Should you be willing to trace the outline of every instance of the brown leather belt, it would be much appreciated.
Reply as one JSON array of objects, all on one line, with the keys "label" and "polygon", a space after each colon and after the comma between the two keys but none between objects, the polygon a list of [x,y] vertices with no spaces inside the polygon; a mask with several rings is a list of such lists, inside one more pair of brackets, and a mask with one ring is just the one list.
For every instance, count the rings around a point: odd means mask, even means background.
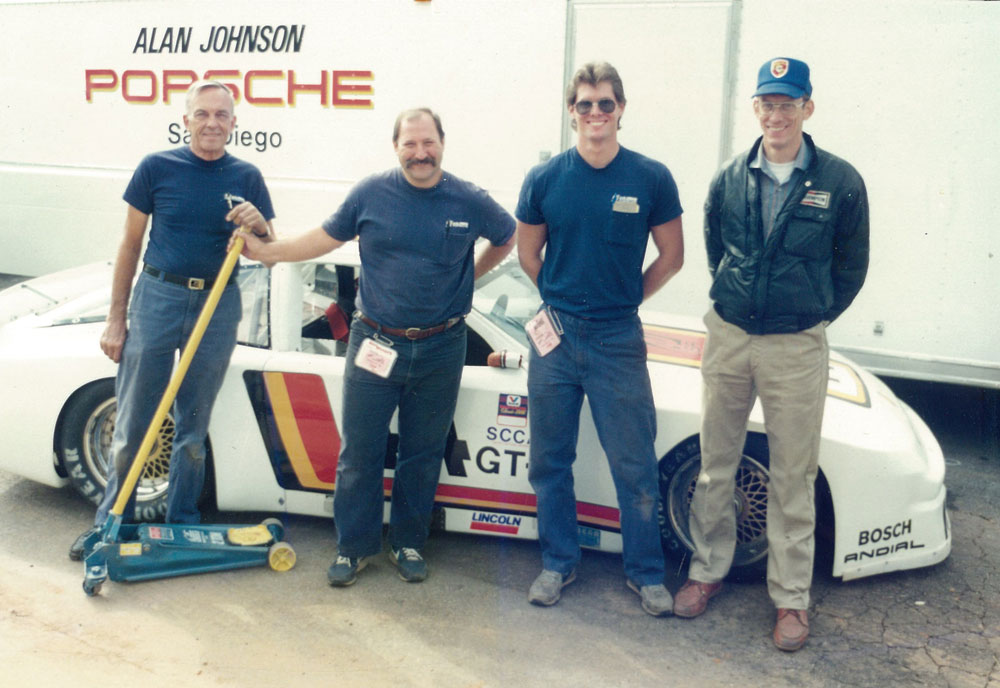
[{"label": "brown leather belt", "polygon": [[420,340],[442,332],[448,329],[457,323],[463,318],[453,318],[442,324],[426,328],[418,328],[414,327],[406,328],[397,328],[385,327],[372,320],[363,314],[359,314],[359,319],[364,323],[382,333],[392,336],[403,337],[412,340]]}]

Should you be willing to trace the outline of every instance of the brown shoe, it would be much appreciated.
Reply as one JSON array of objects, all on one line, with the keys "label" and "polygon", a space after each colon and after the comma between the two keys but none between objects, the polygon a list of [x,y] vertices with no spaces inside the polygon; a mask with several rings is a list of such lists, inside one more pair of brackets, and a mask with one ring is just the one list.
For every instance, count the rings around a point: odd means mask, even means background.
[{"label": "brown shoe", "polygon": [[673,610],[675,615],[685,618],[693,618],[703,613],[706,609],[708,601],[722,590],[722,582],[708,583],[700,582],[689,578],[675,596]]},{"label": "brown shoe", "polygon": [[777,613],[777,620],[773,635],[774,643],[778,649],[789,652],[796,651],[804,645],[809,633],[807,610],[800,610],[784,608],[778,608]]}]

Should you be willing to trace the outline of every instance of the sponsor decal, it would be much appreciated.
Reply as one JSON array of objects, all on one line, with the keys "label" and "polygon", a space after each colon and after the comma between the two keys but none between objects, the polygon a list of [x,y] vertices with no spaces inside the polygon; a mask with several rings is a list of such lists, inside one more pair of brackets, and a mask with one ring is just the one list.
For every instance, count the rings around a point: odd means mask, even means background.
[{"label": "sponsor decal", "polygon": [[644,337],[647,347],[647,359],[693,367],[700,367],[706,336],[705,332],[701,332],[647,324],[644,327]]},{"label": "sponsor decal", "polygon": [[864,561],[866,559],[872,559],[885,556],[889,554],[906,550],[911,550],[925,548],[924,544],[919,544],[912,540],[885,545],[877,548],[867,550],[863,550],[845,555],[843,563]]},{"label": "sponsor decal", "polygon": [[912,519],[891,524],[858,531],[858,547],[869,546],[884,543],[879,546],[847,554],[844,559],[844,563],[862,561],[866,559],[878,558],[892,553],[917,549],[925,547],[924,543],[917,543],[913,540],[905,540],[894,542],[888,542],[912,534]]},{"label": "sponsor decal", "polygon": [[770,74],[776,78],[782,78],[788,73],[789,64],[786,59],[776,59],[771,62],[770,69]]},{"label": "sponsor decal", "polygon": [[[479,449],[475,456],[474,465],[482,473],[498,475],[502,469],[505,475],[509,460],[509,474],[516,477],[521,470],[527,470],[527,452],[511,448],[501,450],[492,446],[484,446]],[[445,468],[449,476],[463,478],[469,477],[465,464],[473,460],[467,441],[458,439],[456,434],[454,441],[450,440],[451,448],[447,451],[445,459]],[[497,437],[510,437],[513,443],[517,444],[522,440],[527,443],[525,430],[505,428],[491,428]]]},{"label": "sponsor decal", "polygon": [[516,535],[522,522],[522,518],[514,515],[481,512],[477,511],[472,514],[470,529],[490,532],[494,532],[512,535]]},{"label": "sponsor decal", "polygon": [[469,223],[466,221],[446,220],[446,227],[451,228],[465,229],[469,228]]},{"label": "sponsor decal", "polygon": [[830,207],[831,193],[826,191],[808,190],[800,203],[801,204],[825,209]]},{"label": "sponsor decal", "polygon": [[173,529],[156,526],[150,526],[147,531],[149,539],[172,541],[174,537]]},{"label": "sponsor decal", "polygon": [[912,533],[912,520],[907,520],[882,527],[878,527],[868,530],[862,530],[859,532],[858,545],[863,546],[901,537]]},{"label": "sponsor decal", "polygon": [[[537,499],[533,493],[524,493],[460,486],[456,485],[440,484],[435,495],[435,503],[442,506],[480,511],[501,511],[505,513],[535,517],[537,513]],[[589,527],[596,531],[603,530],[616,533],[620,532],[620,514],[618,508],[584,502],[577,502],[577,519],[582,527]],[[391,494],[392,478],[386,478],[385,483],[386,495]]]},{"label": "sponsor decal", "polygon": [[206,543],[205,533],[199,530],[187,529],[182,530],[182,534],[187,541],[198,544]]},{"label": "sponsor decal", "polygon": [[222,533],[215,531],[210,531],[208,534],[208,539],[212,545],[225,545],[226,543]]},{"label": "sponsor decal", "polygon": [[600,547],[601,533],[598,529],[585,526],[578,526],[578,541],[581,546],[596,548]]},{"label": "sponsor decal", "polygon": [[498,408],[497,424],[512,427],[527,427],[528,401],[528,397],[523,395],[505,394],[500,394]]},{"label": "sponsor decal", "polygon": [[119,555],[123,557],[128,556],[140,556],[142,553],[142,544],[139,542],[120,543],[119,550]]},{"label": "sponsor decal", "polygon": [[[502,466],[502,456],[508,457],[510,462],[510,476],[516,477],[519,469],[522,465],[519,460],[527,458],[527,452],[510,449],[504,450],[502,454],[496,448],[487,446],[480,449],[476,456],[475,462],[478,469],[484,473],[491,474],[499,474]],[[527,461],[523,461],[523,469],[527,471]]]},{"label": "sponsor decal", "polygon": [[523,445],[530,444],[527,431],[520,429],[514,429],[507,427],[503,427],[489,426],[486,431],[486,440],[493,442],[497,442],[509,444]]}]

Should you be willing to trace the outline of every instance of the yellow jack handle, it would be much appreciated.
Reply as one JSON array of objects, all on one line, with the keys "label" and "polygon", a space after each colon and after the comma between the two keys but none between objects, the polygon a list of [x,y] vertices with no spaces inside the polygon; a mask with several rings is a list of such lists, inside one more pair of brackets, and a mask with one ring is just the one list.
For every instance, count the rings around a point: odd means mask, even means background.
[{"label": "yellow jack handle", "polygon": [[[121,516],[130,497],[140,477],[162,424],[175,399],[184,378],[231,275],[244,245],[244,238],[237,236],[228,252],[213,286],[192,331],[155,413],[111,511],[113,516]],[[240,227],[240,232],[245,233],[249,231],[247,227]]]}]

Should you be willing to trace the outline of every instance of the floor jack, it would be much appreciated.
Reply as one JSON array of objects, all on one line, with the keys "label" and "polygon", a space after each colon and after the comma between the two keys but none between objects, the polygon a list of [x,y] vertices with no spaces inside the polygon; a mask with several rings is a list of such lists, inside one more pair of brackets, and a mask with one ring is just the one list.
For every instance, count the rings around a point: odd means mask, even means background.
[{"label": "floor jack", "polygon": [[[273,570],[286,571],[295,566],[296,554],[288,543],[281,541],[283,530],[281,522],[272,518],[253,526],[154,524],[126,524],[121,520],[124,509],[141,475],[160,428],[173,402],[241,252],[244,242],[243,237],[237,237],[230,249],[185,347],[105,524],[86,540],[83,589],[88,596],[97,596],[106,578],[115,581],[140,581],[189,574],[227,570],[268,564]],[[230,207],[244,199],[227,195]]]}]

